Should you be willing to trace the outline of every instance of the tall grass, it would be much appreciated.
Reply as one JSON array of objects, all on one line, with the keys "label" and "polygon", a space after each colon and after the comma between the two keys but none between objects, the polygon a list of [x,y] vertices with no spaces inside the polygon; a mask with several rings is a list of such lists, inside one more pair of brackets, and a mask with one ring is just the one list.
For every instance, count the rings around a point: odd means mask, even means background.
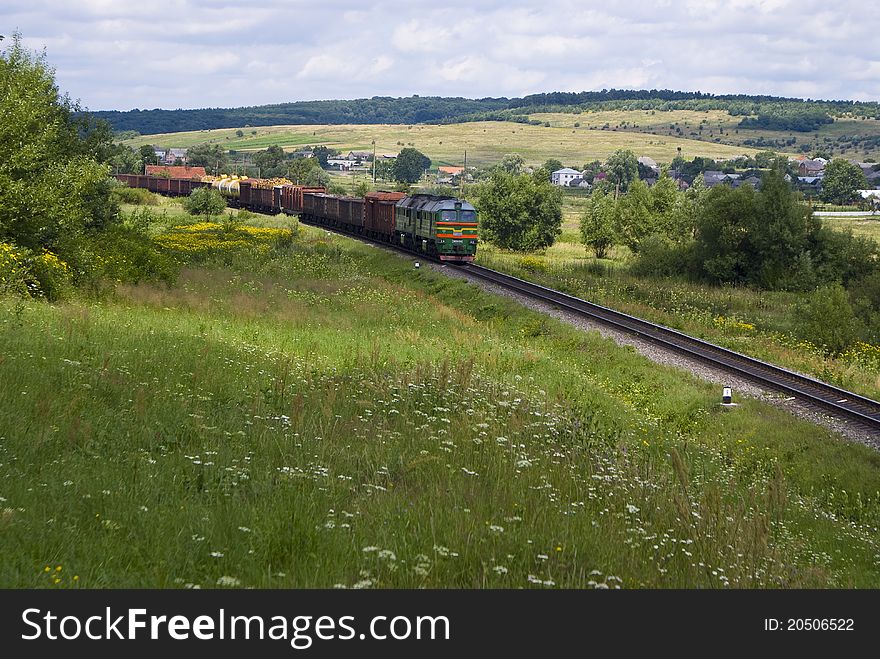
[{"label": "tall grass", "polygon": [[826,431],[751,400],[731,412],[717,406],[717,391],[684,373],[657,366],[593,333],[583,333],[435,272],[413,269],[409,260],[307,228],[290,242],[261,249],[224,249],[183,269],[175,286],[144,284],[120,287],[112,301],[55,305],[0,300],[0,462],[4,477],[0,486],[0,585],[30,587],[634,587],[774,587],[877,586],[880,459],[875,452],[837,441]]}]

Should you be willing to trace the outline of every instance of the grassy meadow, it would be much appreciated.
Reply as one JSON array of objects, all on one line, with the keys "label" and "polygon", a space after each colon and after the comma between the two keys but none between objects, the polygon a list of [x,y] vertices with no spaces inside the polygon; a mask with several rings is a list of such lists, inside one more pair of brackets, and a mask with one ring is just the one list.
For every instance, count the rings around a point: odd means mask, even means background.
[{"label": "grassy meadow", "polygon": [[183,224],[168,218],[154,234],[182,265],[176,285],[121,285],[111,297],[53,304],[0,298],[0,584],[6,587],[401,587],[600,588],[669,587],[877,587],[880,583],[880,455],[762,403],[745,399],[735,411],[720,408],[717,388],[677,370],[660,367],[596,334],[582,332],[429,269],[414,270],[411,260],[276,217],[260,222]]},{"label": "grassy meadow", "polygon": [[360,150],[372,151],[375,139],[377,153],[397,154],[405,145],[416,148],[431,158],[433,165],[462,165],[466,150],[468,165],[494,165],[507,153],[518,153],[531,165],[539,165],[551,157],[579,167],[595,159],[604,160],[617,149],[631,149],[639,155],[649,156],[660,162],[669,162],[679,153],[689,159],[697,155],[720,158],[727,158],[756,153],[757,149],[665,136],[657,136],[632,132],[579,129],[560,125],[548,127],[504,122],[471,122],[446,125],[306,125],[244,128],[242,137],[236,137],[236,129],[219,129],[143,136],[124,142],[130,146],[137,147],[144,144],[157,144],[169,147],[187,147],[201,143],[217,143],[226,149],[245,150],[259,150],[275,144],[292,151],[304,145],[324,145],[341,151]]},{"label": "grassy meadow", "polygon": [[[832,148],[836,156],[857,159],[873,158],[880,159],[880,149],[873,146],[858,146],[839,143],[840,138],[855,135],[875,138],[880,135],[880,120],[838,116],[833,123],[824,125],[817,130],[808,132],[784,131],[738,127],[742,117],[730,115],[727,111],[719,110],[696,111],[690,110],[653,111],[649,110],[599,110],[582,113],[533,113],[529,117],[550,123],[552,127],[580,131],[600,131],[612,133],[633,133],[661,137],[703,141],[708,144],[721,144],[749,149],[746,140],[781,140],[794,142],[783,147],[765,147],[781,153],[796,154],[802,145],[808,145],[811,151],[820,148]],[[682,155],[689,159],[696,155],[708,155],[701,152],[690,154],[683,151]]]}]

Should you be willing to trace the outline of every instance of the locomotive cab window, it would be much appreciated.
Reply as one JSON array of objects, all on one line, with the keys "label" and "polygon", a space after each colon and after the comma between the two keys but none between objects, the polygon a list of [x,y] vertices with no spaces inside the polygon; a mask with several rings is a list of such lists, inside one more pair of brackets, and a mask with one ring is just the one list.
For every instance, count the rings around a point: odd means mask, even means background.
[{"label": "locomotive cab window", "polygon": [[460,221],[465,222],[476,222],[476,215],[475,211],[469,210],[462,210],[460,213]]}]

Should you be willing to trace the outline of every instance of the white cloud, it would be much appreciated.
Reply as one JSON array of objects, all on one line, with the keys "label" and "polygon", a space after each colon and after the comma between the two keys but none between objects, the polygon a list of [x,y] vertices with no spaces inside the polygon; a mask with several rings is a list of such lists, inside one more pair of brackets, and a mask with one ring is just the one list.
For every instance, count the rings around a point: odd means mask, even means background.
[{"label": "white cloud", "polygon": [[521,0],[454,0],[421,2],[337,0],[325,7],[311,1],[260,0],[248,3],[225,0],[173,0],[133,3],[128,0],[84,0],[77,2],[49,2],[45,0],[6,0],[0,8],[0,25],[20,29],[29,48],[45,48],[62,88],[92,108],[240,106],[305,99],[411,95],[512,96],[544,91],[636,87],[657,87],[720,93],[762,93],[829,98],[877,99],[880,89],[880,54],[874,44],[880,17],[857,0],[829,3],[825,0],[659,0],[648,4],[613,0],[559,0],[552,4]]}]

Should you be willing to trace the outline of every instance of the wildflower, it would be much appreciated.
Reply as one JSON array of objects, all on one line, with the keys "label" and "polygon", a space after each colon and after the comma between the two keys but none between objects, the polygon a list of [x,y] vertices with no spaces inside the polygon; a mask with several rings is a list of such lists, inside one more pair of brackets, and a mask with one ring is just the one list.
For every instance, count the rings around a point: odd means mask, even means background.
[{"label": "wildflower", "polygon": [[496,573],[500,575],[504,575],[508,574],[509,571],[507,567],[501,565],[497,565],[493,567],[493,569]]},{"label": "wildflower", "polygon": [[234,577],[224,575],[217,579],[216,584],[217,586],[226,587],[238,587],[240,584],[240,580]]},{"label": "wildflower", "polygon": [[630,504],[627,504],[626,508],[627,512],[631,514],[635,514],[639,512],[640,510],[639,508],[634,505]]},{"label": "wildflower", "polygon": [[499,534],[504,532],[504,527],[497,525],[490,525],[489,527],[489,531],[495,533],[499,533]]},{"label": "wildflower", "polygon": [[209,553],[211,556],[216,558],[220,558],[224,557],[224,553],[217,551],[213,551]]}]

